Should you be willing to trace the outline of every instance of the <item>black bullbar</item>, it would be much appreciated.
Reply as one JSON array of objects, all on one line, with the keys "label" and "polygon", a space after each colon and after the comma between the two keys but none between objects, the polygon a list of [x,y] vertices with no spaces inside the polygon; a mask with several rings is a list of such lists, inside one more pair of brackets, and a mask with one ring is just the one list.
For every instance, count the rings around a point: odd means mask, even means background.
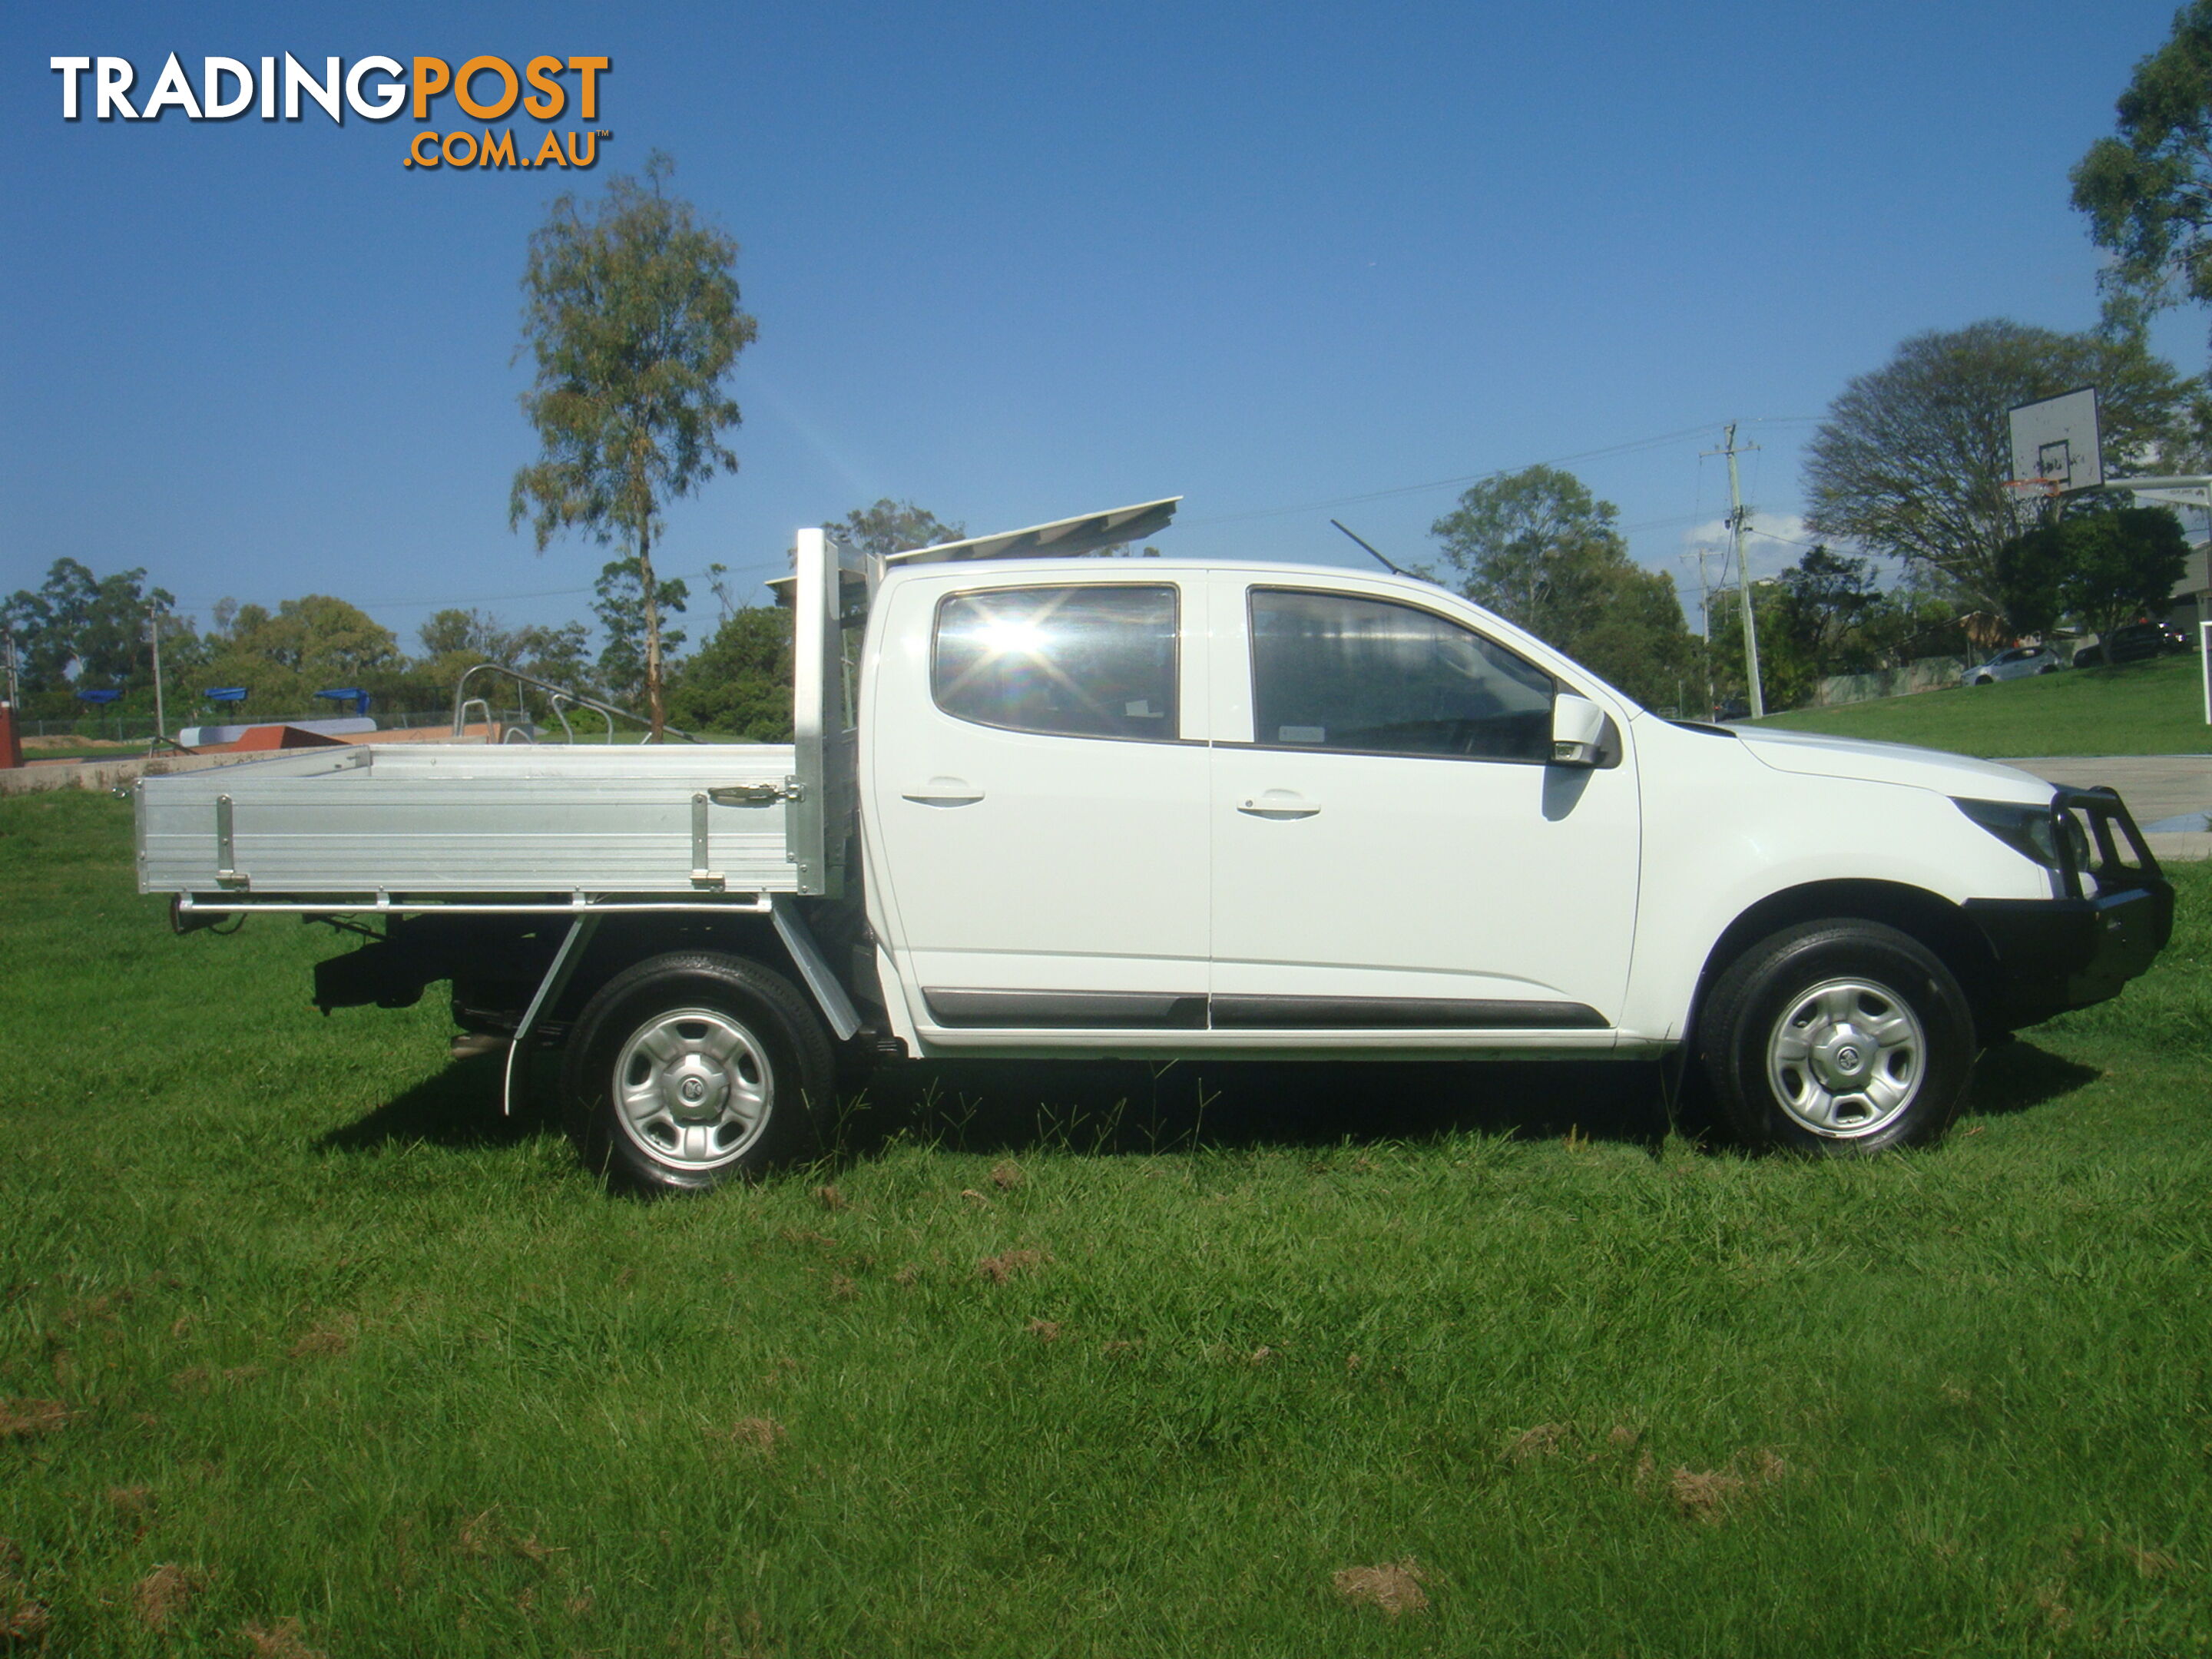
[{"label": "black bullbar", "polygon": [[2117,791],[2061,787],[2052,797],[2055,896],[2047,899],[1970,899],[1962,907],[1990,943],[1996,967],[1996,998],[2002,1025],[2009,1030],[2108,1000],[2148,968],[2171,938],[2175,894]]}]

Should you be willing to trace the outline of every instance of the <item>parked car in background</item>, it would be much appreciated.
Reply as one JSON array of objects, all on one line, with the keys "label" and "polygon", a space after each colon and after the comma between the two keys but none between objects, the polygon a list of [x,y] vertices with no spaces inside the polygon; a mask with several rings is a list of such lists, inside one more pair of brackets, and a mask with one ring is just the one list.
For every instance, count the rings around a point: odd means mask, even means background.
[{"label": "parked car in background", "polygon": [[2054,672],[2067,663],[2046,646],[2014,647],[1999,653],[1984,662],[1969,666],[1962,672],[1961,684],[1972,686],[1990,685],[1998,681]]},{"label": "parked car in background", "polygon": [[2192,648],[2189,636],[2181,629],[2161,621],[2140,621],[2122,626],[2096,643],[2076,651],[2072,662],[2078,667],[2130,662],[2162,655],[2186,653]]}]

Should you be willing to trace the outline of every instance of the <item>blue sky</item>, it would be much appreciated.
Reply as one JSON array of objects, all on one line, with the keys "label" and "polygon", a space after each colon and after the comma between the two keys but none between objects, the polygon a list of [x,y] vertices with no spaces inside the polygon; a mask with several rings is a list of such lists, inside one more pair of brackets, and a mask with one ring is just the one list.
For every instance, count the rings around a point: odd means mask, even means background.
[{"label": "blue sky", "polygon": [[[2067,169],[2104,132],[2132,64],[2166,38],[2173,1],[1878,3],[1847,8],[1763,4],[1323,6],[974,5],[9,7],[0,21],[0,591],[35,583],[64,554],[103,572],[140,564],[204,619],[221,596],[266,603],[313,591],[353,599],[402,635],[448,602],[537,622],[583,616],[603,551],[572,539],[540,554],[505,521],[509,478],[532,453],[514,352],[525,240],[561,181],[544,172],[424,173],[399,165],[414,122],[64,122],[53,54],[127,56],[143,94],[173,50],[197,78],[202,58],[605,55],[599,179],[668,149],[682,190],[741,242],[740,281],[761,333],[737,374],[741,469],[671,511],[664,569],[774,573],[793,527],[891,495],[987,531],[1170,493],[1188,497],[1165,551],[1356,562],[1332,513],[1406,562],[1472,476],[1560,457],[1621,511],[1637,557],[1680,574],[1685,543],[1726,507],[1719,425],[1744,422],[1747,495],[1781,531],[1799,504],[1798,449],[1847,377],[1879,366],[1903,336],[1998,315],[2067,329],[2094,322],[2096,254],[2067,201]],[[2166,322],[2159,343],[2188,373],[2204,367],[2203,319]],[[1796,556],[1768,542],[1755,570]]]}]

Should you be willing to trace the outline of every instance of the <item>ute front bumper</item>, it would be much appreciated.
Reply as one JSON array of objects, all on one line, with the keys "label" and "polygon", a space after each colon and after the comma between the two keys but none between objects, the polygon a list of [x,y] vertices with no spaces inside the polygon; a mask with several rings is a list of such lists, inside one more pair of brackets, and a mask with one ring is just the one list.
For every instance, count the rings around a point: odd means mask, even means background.
[{"label": "ute front bumper", "polygon": [[1994,1030],[2008,1030],[2108,1000],[2149,968],[2172,936],[2175,893],[2115,791],[2060,788],[2054,798],[2053,811],[2079,825],[2081,833],[2057,836],[2059,893],[2049,899],[1970,899],[1963,907],[1990,946],[1996,970],[1988,1013]]}]

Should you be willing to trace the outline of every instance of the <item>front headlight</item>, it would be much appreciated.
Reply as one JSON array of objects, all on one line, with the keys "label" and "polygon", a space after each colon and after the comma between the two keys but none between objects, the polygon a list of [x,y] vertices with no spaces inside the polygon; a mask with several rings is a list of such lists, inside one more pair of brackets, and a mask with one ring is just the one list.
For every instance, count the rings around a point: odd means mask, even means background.
[{"label": "front headlight", "polygon": [[2086,878],[2090,867],[2091,854],[2086,833],[2070,813],[2060,813],[2051,805],[1953,798],[1954,805],[1967,817],[2009,847],[2057,877],[2063,874],[2067,861],[2061,859],[2059,837],[2064,836],[2073,870]]}]

